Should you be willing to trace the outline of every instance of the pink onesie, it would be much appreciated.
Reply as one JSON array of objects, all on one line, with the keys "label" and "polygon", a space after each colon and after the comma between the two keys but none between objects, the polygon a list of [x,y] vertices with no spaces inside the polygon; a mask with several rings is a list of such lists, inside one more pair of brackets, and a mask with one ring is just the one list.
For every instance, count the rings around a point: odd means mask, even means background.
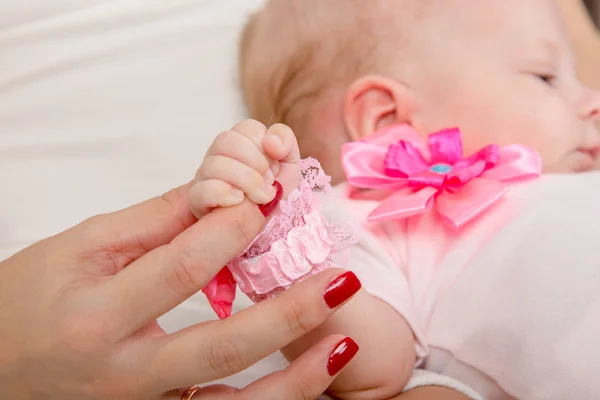
[{"label": "pink onesie", "polygon": [[[411,170],[419,156],[412,146],[402,143],[380,151],[372,144],[385,143],[394,132],[403,135],[400,128],[394,128],[366,144],[356,143],[346,145],[343,162],[349,182],[358,187],[379,188],[394,184],[392,178],[398,176],[402,185],[389,195],[369,200],[364,192],[353,193],[348,186],[338,186],[324,204],[323,214],[333,222],[352,219],[359,243],[353,247],[350,263],[345,265],[358,275],[367,291],[393,306],[410,325],[417,339],[417,351],[424,368],[456,379],[472,387],[485,399],[505,399],[509,396],[519,399],[600,399],[600,386],[593,365],[600,357],[600,261],[597,255],[600,237],[595,231],[600,225],[600,175],[545,176],[532,182],[515,184],[482,213],[465,223],[462,217],[473,215],[489,196],[479,194],[472,181],[458,190],[456,185],[438,190],[435,197],[419,196],[425,186],[435,186],[436,182],[419,167],[415,175]],[[532,153],[513,147],[500,150],[500,158],[490,164],[491,170],[480,173],[474,180],[506,177],[518,171],[535,171]],[[448,159],[452,146],[436,137],[429,138],[430,171],[444,171],[459,177],[447,176],[441,182],[467,182],[474,174],[462,173],[460,160],[448,165],[436,163],[436,157]],[[415,181],[417,188],[402,194],[407,182]],[[479,159],[492,160],[483,149]],[[472,156],[467,164],[474,166],[478,157]]]},{"label": "pink onesie", "polygon": [[[311,231],[325,247],[315,253],[305,250],[293,251],[306,246],[308,238],[293,245],[295,234],[277,235],[284,248],[265,246],[265,253],[256,257],[241,257],[230,264],[234,277],[248,295],[258,300],[276,293],[278,287],[284,289],[299,279],[327,267],[331,255],[356,240],[349,258],[339,265],[355,272],[368,292],[389,304],[407,321],[415,335],[419,366],[465,383],[486,399],[581,399],[600,399],[600,382],[591,366],[600,356],[597,336],[600,332],[600,275],[598,257],[591,257],[600,243],[600,237],[589,227],[600,227],[600,175],[594,175],[596,184],[589,186],[590,175],[546,176],[534,182],[515,183],[520,179],[539,175],[539,165],[534,154],[517,146],[500,149],[491,146],[470,157],[452,159],[452,141],[442,141],[436,136],[430,139],[431,160],[420,159],[415,147],[402,140],[395,150],[378,151],[353,144],[345,150],[345,167],[353,187],[345,184],[333,188],[299,223],[300,231]],[[332,233],[350,231],[355,235],[339,241]],[[380,190],[356,192],[356,187],[368,188],[373,184]],[[456,137],[456,131],[444,131],[441,137]],[[261,263],[269,263],[268,268],[254,268]],[[282,224],[270,224],[266,234],[277,226]],[[434,162],[441,153],[444,163]],[[290,257],[300,257],[299,261],[287,262]],[[385,160],[385,175],[379,160]],[[335,230],[349,225],[352,229]]]},{"label": "pink onesie", "polygon": [[336,187],[323,203],[323,213],[331,222],[351,220],[359,243],[353,247],[350,262],[344,266],[357,274],[367,291],[389,304],[401,314],[411,327],[417,339],[417,353],[423,368],[454,378],[472,387],[485,399],[570,399],[585,400],[600,399],[600,383],[594,365],[600,357],[600,235],[594,233],[600,223],[600,175],[545,176],[536,181],[513,185],[496,204],[458,230],[442,223],[433,211],[402,219],[372,219],[382,207],[382,198],[369,199],[359,194],[349,198],[352,191],[347,184]]},{"label": "pink onesie", "polygon": [[374,225],[366,222],[367,214],[380,203],[373,201],[348,200],[344,186],[336,187],[324,204],[324,214],[333,221],[354,221],[359,242],[352,250],[351,262],[343,266],[355,272],[368,292],[392,305],[409,323],[418,339],[418,348],[424,368],[456,379],[472,387],[486,400],[506,399],[506,393],[521,400],[534,399],[588,400],[600,399],[600,382],[595,364],[600,358],[600,255],[600,173],[588,175],[545,176],[538,181],[513,187],[503,202],[466,228],[458,238],[444,226],[434,223],[430,214],[399,221],[388,221]]}]

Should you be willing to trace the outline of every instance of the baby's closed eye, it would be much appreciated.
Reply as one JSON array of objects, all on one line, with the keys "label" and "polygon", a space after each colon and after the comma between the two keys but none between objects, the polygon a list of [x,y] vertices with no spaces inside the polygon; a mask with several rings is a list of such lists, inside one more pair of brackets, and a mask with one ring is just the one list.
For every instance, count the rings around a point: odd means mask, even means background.
[{"label": "baby's closed eye", "polygon": [[545,73],[533,73],[533,75],[544,83],[548,85],[553,86],[557,77],[553,74]]}]

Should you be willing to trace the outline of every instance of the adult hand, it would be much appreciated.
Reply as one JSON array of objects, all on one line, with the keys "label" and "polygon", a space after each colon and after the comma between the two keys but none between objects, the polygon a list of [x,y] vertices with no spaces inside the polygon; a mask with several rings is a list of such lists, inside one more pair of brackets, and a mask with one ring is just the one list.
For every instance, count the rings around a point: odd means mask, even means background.
[{"label": "adult hand", "polygon": [[[198,291],[230,260],[243,250],[264,224],[264,218],[256,205],[247,201],[238,206],[214,211],[198,221],[189,210],[187,198],[189,186],[184,186],[159,197],[119,212],[95,217],[58,235],[42,241],[0,263],[0,394],[6,399],[142,399],[181,398],[181,388],[225,377],[242,370],[298,338],[321,323],[356,291],[347,274],[336,280],[344,271],[329,270],[293,288],[276,299],[252,307],[226,320],[202,323],[168,336],[157,324],[156,319]],[[324,339],[286,370],[264,378],[243,390],[243,399],[312,399],[325,390],[341,367],[350,360],[358,348],[336,335]],[[224,399],[240,395],[233,389],[219,386],[201,390],[193,399]]]}]

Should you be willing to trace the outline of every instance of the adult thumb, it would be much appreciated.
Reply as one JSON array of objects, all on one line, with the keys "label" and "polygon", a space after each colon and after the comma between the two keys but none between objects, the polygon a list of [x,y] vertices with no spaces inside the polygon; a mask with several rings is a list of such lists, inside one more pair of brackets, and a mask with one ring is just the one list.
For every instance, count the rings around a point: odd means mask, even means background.
[{"label": "adult thumb", "polygon": [[233,207],[217,209],[205,216],[182,232],[167,244],[157,248],[130,264],[107,283],[108,294],[118,306],[124,319],[121,325],[127,325],[125,334],[133,332],[163,314],[169,311],[206,286],[211,279],[230,261],[241,253],[258,234],[264,223],[265,219],[258,206],[246,199],[242,204]]},{"label": "adult thumb", "polygon": [[78,252],[95,252],[110,253],[114,271],[117,272],[146,253],[169,243],[176,237],[198,221],[189,209],[188,196],[191,183],[187,184],[176,188],[164,194],[119,211],[93,217],[73,228],[68,232],[75,236],[74,242],[78,243]]}]

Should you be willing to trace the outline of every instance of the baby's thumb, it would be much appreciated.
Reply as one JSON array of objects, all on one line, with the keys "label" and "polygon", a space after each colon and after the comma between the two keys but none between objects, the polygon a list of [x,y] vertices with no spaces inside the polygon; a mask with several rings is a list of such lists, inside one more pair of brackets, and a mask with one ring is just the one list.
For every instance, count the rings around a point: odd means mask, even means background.
[{"label": "baby's thumb", "polygon": [[265,137],[263,140],[263,147],[267,155],[273,160],[285,163],[300,164],[300,154],[298,144],[295,136],[292,130],[288,126],[281,124],[275,124],[269,128]]}]

